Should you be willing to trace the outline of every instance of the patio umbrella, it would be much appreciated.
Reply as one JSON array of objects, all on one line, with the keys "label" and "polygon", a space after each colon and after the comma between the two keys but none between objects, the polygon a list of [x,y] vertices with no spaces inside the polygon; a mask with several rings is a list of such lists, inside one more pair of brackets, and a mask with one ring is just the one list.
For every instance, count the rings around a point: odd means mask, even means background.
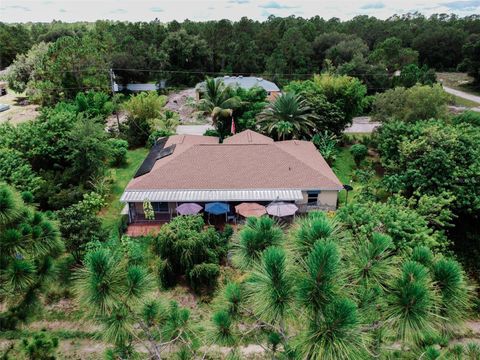
[{"label": "patio umbrella", "polygon": [[185,203],[178,206],[177,205],[176,211],[181,215],[191,215],[199,213],[203,208],[201,205],[194,203]]},{"label": "patio umbrella", "polygon": [[263,215],[267,213],[266,212],[265,206],[263,206],[257,203],[242,203],[234,207],[236,211],[239,215],[241,215],[245,217],[258,217]]},{"label": "patio umbrella", "polygon": [[267,213],[273,216],[282,217],[294,215],[298,209],[298,207],[294,204],[290,203],[278,202],[274,202],[276,203],[272,203],[267,206]]},{"label": "patio umbrella", "polygon": [[215,202],[211,203],[207,203],[205,206],[205,211],[211,214],[217,215],[224,214],[228,213],[230,209],[229,204],[225,203],[218,202]]}]

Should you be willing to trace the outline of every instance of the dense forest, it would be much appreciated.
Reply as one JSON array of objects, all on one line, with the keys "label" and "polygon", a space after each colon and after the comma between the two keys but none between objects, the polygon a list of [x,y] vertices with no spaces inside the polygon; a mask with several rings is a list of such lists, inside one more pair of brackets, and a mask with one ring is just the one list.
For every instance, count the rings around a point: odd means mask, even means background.
[{"label": "dense forest", "polygon": [[[480,262],[480,113],[451,107],[454,102],[438,82],[437,71],[466,71],[472,78],[472,89],[480,83],[480,16],[434,15],[428,18],[415,13],[382,20],[362,15],[349,20],[295,17],[232,21],[131,23],[127,22],[0,24],[0,68],[9,90],[23,102],[37,104],[36,118],[0,123],[0,359],[49,359],[62,358],[153,359],[480,359],[480,333],[465,329],[468,321],[478,327]],[[312,142],[349,191],[341,191],[337,211],[312,211],[288,223],[268,217],[248,218],[236,227],[211,227],[202,216],[177,216],[154,234],[138,237],[125,236],[127,218],[121,214],[119,197],[157,138],[173,135],[182,121],[179,113],[168,107],[169,97],[199,83],[200,100],[186,104],[192,108],[190,124],[211,124],[205,135],[219,136],[220,141],[231,135],[233,118],[237,132],[250,128],[277,140],[299,139]],[[270,100],[265,89],[227,86],[217,75],[255,75],[275,81],[283,92]],[[167,88],[150,92],[113,94],[110,86],[113,74],[118,83],[167,81]],[[354,117],[366,114],[379,125],[373,133],[344,133]],[[154,210],[147,198],[142,205],[146,214]]]},{"label": "dense forest", "polygon": [[408,14],[383,20],[361,15],[345,22],[335,18],[326,20],[318,16],[307,19],[296,17],[278,18],[273,16],[262,22],[243,18],[235,23],[227,20],[202,22],[185,21],[181,23],[174,21],[166,24],[156,21],[145,23],[133,23],[102,21],[94,23],[65,23],[59,22],[10,25],[0,23],[0,68],[9,66],[18,54],[26,53],[34,44],[32,57],[45,53],[61,53],[52,74],[43,74],[41,69],[30,77],[38,90],[55,92],[60,87],[70,93],[86,88],[106,87],[109,79],[109,68],[113,68],[122,82],[140,82],[167,79],[170,84],[192,85],[206,75],[227,74],[258,74],[282,83],[288,80],[304,79],[329,67],[334,67],[341,73],[357,76],[367,83],[371,92],[381,91],[388,86],[388,75],[406,65],[413,63],[440,71],[461,69],[469,72],[479,80],[479,46],[480,20],[478,14],[462,18],[452,15],[433,15],[429,19],[419,14]]}]

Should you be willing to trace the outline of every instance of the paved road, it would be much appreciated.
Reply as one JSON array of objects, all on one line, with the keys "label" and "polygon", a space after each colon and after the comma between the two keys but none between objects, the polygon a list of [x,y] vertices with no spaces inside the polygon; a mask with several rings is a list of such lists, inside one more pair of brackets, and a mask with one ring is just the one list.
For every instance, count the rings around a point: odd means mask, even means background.
[{"label": "paved road", "polygon": [[212,125],[208,124],[204,125],[179,125],[176,130],[177,134],[199,135],[204,135],[205,131],[210,129],[214,129]]},{"label": "paved road", "polygon": [[480,108],[480,96],[478,96],[471,94],[455,89],[445,86],[443,86],[443,89],[448,93],[462,98],[468,100],[478,103]]},{"label": "paved road", "polygon": [[[376,128],[381,125],[379,122],[372,122],[370,117],[366,116],[361,117],[357,117],[353,118],[351,126],[345,129],[345,133],[371,133]],[[212,125],[207,124],[205,125],[179,125],[177,128],[177,134],[202,135],[207,131],[205,130],[214,129]]]},{"label": "paved road", "polygon": [[381,125],[381,123],[371,121],[371,117],[367,116],[364,116],[360,117],[356,117],[352,119],[352,124],[350,127],[346,128],[344,132],[347,133],[369,133],[373,132],[373,130]]}]

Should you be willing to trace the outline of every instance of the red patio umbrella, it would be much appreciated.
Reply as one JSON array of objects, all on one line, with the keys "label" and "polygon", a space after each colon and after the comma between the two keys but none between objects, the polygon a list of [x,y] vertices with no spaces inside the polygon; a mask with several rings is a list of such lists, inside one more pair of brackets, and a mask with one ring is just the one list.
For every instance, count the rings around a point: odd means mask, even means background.
[{"label": "red patio umbrella", "polygon": [[257,203],[242,203],[234,207],[236,211],[239,215],[241,215],[245,217],[258,217],[263,215],[267,213],[266,208],[263,206]]}]

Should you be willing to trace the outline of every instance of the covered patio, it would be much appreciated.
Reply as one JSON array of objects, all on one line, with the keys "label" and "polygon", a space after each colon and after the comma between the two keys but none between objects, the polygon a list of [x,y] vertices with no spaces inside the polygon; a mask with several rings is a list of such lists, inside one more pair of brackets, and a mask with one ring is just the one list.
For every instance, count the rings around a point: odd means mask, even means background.
[{"label": "covered patio", "polygon": [[[256,204],[251,211],[255,212],[255,207],[259,208],[261,213],[261,207],[265,207],[272,203],[292,203],[304,199],[301,190],[293,189],[273,189],[269,190],[167,190],[145,191],[126,191],[120,200],[127,203],[126,214],[128,215],[129,223],[145,223],[153,221],[160,222],[165,222],[170,220],[173,216],[203,213],[207,216],[206,221],[219,217],[223,217],[226,222],[235,222],[237,219],[237,215],[244,216],[252,205],[242,205],[237,212],[237,207],[243,204]],[[144,213],[143,204],[146,199],[152,204],[154,219],[148,220]],[[270,214],[274,216],[282,214]]]}]

